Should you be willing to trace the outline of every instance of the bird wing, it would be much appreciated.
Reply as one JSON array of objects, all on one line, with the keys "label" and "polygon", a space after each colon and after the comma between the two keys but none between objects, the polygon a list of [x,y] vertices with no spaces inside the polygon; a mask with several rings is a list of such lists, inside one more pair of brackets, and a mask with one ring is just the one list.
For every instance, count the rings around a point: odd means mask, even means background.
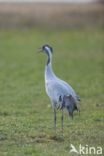
[{"label": "bird wing", "polygon": [[51,100],[54,101],[58,102],[59,100],[59,96],[62,95],[60,96],[68,95],[72,95],[74,99],[76,96],[76,95],[74,91],[71,87],[72,86],[68,86],[68,84],[63,81],[59,80],[61,81],[57,80],[49,80],[48,82],[47,80],[46,87],[46,91]]},{"label": "bird wing", "polygon": [[65,83],[65,87],[66,85],[69,91],[70,93],[71,91],[71,95],[75,98],[76,101],[81,101],[80,96],[79,98],[79,94],[78,96],[73,89],[69,84],[64,81],[60,79],[60,80],[64,85]]},{"label": "bird wing", "polygon": [[67,88],[67,89],[69,93],[68,95],[72,95],[76,102],[79,101],[80,101],[80,100],[79,96],[75,93],[74,89],[66,82],[58,78],[58,81]]}]

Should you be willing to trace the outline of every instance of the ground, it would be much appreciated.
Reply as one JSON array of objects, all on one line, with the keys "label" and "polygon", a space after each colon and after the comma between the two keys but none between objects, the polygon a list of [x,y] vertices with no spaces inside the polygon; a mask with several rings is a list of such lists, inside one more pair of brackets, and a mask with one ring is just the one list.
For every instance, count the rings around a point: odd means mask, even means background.
[{"label": "ground", "polygon": [[[97,147],[98,146],[103,147],[104,143],[104,79],[103,69],[104,65],[104,56],[103,52],[104,48],[104,30],[100,28],[97,28],[93,30],[78,30],[50,31],[35,29],[13,29],[15,30],[3,29],[0,30],[0,155],[3,156],[51,156],[76,156],[76,154],[70,154],[70,144],[75,145],[78,149],[79,144]],[[75,111],[73,120],[69,117],[66,111],[64,113],[64,133],[62,138],[61,127],[61,118],[60,120],[61,111],[57,111],[57,134],[55,134],[53,126],[53,112],[50,106],[50,102],[45,92],[44,81],[44,70],[46,62],[46,56],[42,54],[37,54],[37,48],[47,43],[52,45],[54,51],[53,56],[53,68],[57,76],[66,81],[72,86],[81,98],[80,106],[81,110],[80,116]]]}]

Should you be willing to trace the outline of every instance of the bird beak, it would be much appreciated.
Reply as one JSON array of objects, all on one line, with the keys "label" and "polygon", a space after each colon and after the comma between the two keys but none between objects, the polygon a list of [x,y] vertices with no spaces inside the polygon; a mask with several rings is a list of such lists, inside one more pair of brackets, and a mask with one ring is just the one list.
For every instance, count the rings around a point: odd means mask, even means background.
[{"label": "bird beak", "polygon": [[42,48],[38,48],[38,52],[42,52],[43,51]]}]

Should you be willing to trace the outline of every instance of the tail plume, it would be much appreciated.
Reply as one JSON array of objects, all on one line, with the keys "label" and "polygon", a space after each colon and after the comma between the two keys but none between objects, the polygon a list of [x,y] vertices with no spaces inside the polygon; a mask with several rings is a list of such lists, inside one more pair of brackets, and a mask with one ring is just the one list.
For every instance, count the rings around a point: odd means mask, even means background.
[{"label": "tail plume", "polygon": [[75,100],[72,95],[68,95],[67,97],[66,94],[63,98],[63,102],[69,114],[69,117],[70,115],[73,119],[73,113],[76,109],[79,113],[80,111],[77,105]]}]

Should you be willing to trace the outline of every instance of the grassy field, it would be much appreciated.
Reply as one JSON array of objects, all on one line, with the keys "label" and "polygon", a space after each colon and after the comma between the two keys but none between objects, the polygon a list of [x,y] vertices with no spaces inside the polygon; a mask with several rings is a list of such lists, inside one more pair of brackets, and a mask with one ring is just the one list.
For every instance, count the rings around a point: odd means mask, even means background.
[{"label": "grassy field", "polygon": [[[70,144],[74,144],[78,148],[79,144],[98,147],[99,146],[103,147],[104,143],[104,52],[104,29],[90,30],[62,31],[54,32],[29,29],[21,30],[17,29],[11,30],[5,30],[0,30],[0,156],[70,156],[76,156],[76,154],[70,154]],[[51,44],[54,49],[53,67],[58,76],[72,85],[81,98],[81,112],[80,117],[76,112],[73,120],[69,118],[67,112],[64,113],[64,138],[61,140],[61,123],[60,118],[61,112],[57,111],[57,134],[55,134],[53,127],[53,114],[48,97],[46,96],[44,84],[44,69],[46,61],[46,56],[37,53],[37,48],[46,43]]]}]

